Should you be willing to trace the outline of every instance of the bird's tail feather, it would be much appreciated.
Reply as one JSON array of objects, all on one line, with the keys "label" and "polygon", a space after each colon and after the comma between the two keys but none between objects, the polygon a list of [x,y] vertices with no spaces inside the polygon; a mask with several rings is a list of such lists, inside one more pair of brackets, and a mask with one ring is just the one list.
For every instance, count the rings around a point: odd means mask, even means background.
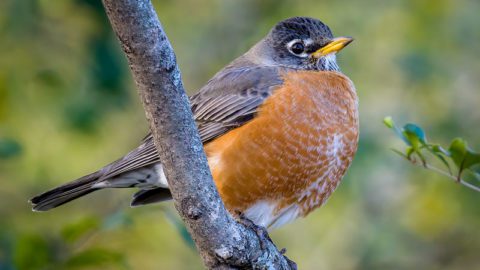
[{"label": "bird's tail feather", "polygon": [[30,200],[33,206],[33,211],[46,211],[66,203],[79,197],[83,196],[92,192],[99,189],[92,186],[97,182],[101,174],[99,171],[93,173],[80,178],[76,180],[63,185],[48,191],[36,196]]},{"label": "bird's tail feather", "polygon": [[171,200],[172,198],[170,191],[168,188],[153,188],[155,189],[141,190],[134,194],[131,204],[132,207],[161,202],[164,201]]}]

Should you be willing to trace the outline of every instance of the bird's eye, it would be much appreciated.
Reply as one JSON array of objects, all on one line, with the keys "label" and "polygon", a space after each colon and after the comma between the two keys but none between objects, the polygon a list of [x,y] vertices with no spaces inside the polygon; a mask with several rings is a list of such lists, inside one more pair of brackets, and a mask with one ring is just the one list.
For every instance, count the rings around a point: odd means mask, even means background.
[{"label": "bird's eye", "polygon": [[294,43],[293,43],[290,48],[291,52],[297,55],[299,55],[303,53],[305,49],[303,42],[298,41]]}]

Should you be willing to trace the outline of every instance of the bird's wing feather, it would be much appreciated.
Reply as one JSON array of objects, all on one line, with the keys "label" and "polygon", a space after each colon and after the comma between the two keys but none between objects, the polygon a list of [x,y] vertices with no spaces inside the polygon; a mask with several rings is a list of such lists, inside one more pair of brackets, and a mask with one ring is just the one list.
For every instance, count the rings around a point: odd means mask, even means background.
[{"label": "bird's wing feather", "polygon": [[[240,126],[251,120],[254,116],[258,108],[263,102],[282,82],[279,68],[275,67],[247,67],[243,68],[227,68],[216,74],[197,94],[193,95],[190,99],[192,111],[195,119],[202,142],[206,143],[224,134],[232,129]],[[159,162],[158,155],[153,141],[153,137],[150,132],[142,142],[140,146],[133,150],[125,156],[103,168],[103,173],[99,180],[111,178],[123,173]]]},{"label": "bird's wing feather", "polygon": [[195,95],[190,98],[192,109],[199,133],[203,143],[206,143],[234,128],[242,125],[251,120],[259,107],[263,102],[282,82],[279,68],[275,67],[260,67],[235,68],[225,69],[216,75]]}]

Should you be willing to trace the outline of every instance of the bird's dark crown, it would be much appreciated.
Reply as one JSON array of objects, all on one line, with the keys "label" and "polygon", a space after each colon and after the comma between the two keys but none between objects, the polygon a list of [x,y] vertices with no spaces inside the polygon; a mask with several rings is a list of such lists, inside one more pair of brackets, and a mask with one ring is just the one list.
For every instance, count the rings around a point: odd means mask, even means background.
[{"label": "bird's dark crown", "polygon": [[323,38],[327,40],[333,39],[333,35],[329,27],[319,20],[317,19],[306,17],[294,17],[282,21],[276,24],[272,29],[270,33],[271,38],[277,42],[275,43],[284,43],[297,38],[297,39],[316,38],[316,39]]}]

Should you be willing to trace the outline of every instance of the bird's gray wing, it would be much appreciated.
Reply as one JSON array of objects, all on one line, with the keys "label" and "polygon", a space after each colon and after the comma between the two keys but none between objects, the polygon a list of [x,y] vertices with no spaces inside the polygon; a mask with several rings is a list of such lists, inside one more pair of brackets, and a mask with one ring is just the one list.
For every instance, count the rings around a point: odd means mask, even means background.
[{"label": "bird's gray wing", "polygon": [[[218,73],[196,94],[190,97],[191,107],[198,129],[202,142],[206,143],[224,134],[230,130],[245,124],[253,118],[258,108],[263,102],[282,82],[279,68],[273,67],[246,67],[242,68],[227,68]],[[105,179],[159,162],[158,155],[150,132],[138,147],[122,158],[110,164],[101,170],[104,172],[101,178]]]},{"label": "bird's gray wing", "polygon": [[257,67],[234,68],[226,69],[220,72],[216,75],[196,94],[190,98],[193,113],[202,142],[206,143],[227,132],[232,129],[240,126],[251,120],[254,116],[258,108],[263,102],[282,82],[279,68],[273,67]]}]

